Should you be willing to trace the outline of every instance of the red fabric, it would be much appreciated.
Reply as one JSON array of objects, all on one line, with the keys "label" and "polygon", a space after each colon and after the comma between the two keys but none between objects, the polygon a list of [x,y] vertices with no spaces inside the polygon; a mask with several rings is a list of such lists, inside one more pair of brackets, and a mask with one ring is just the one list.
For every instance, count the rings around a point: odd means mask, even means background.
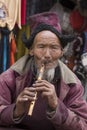
[{"label": "red fabric", "polygon": [[16,43],[14,37],[13,37],[11,41],[11,43],[10,50],[11,48],[10,55],[10,65],[14,64],[15,60],[14,55],[16,51]]},{"label": "red fabric", "polygon": [[25,25],[26,23],[26,0],[21,0],[21,25]]},{"label": "red fabric", "polygon": [[82,16],[81,15],[78,10],[75,10],[71,12],[70,17],[70,23],[74,30],[78,32],[80,32],[86,29],[87,27],[86,25],[86,27],[82,27],[85,25],[83,25],[84,23],[84,19],[86,19]]}]

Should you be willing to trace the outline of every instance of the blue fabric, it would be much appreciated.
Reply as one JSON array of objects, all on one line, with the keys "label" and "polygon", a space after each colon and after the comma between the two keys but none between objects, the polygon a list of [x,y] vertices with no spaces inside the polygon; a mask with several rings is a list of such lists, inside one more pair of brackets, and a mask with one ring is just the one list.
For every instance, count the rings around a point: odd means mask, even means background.
[{"label": "blue fabric", "polygon": [[3,57],[3,71],[7,70],[6,69],[7,57],[7,47],[6,40],[6,36],[4,36],[4,44]]},{"label": "blue fabric", "polygon": [[1,43],[3,43],[1,38],[0,40],[0,75],[3,71],[3,48],[4,44]]}]

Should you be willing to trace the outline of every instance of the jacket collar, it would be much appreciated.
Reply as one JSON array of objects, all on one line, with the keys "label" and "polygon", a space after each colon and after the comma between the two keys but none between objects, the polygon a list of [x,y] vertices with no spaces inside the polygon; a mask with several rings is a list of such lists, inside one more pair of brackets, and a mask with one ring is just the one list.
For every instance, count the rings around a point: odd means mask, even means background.
[{"label": "jacket collar", "polygon": [[[30,68],[33,69],[33,67],[34,63],[33,58],[28,55],[26,55],[21,58],[16,62],[15,63],[15,64],[11,66],[11,70],[12,69],[21,75],[23,75],[28,72]],[[63,63],[59,60],[58,59],[58,63],[60,70],[62,80],[67,84],[74,83],[78,83],[76,81],[76,77],[74,73]]]},{"label": "jacket collar", "polygon": [[21,75],[23,75],[28,72],[30,67],[31,67],[32,70],[33,64],[32,66],[33,62],[33,58],[31,58],[31,56],[27,54],[28,55],[25,55],[22,57],[10,67],[12,69]]},{"label": "jacket collar", "polygon": [[59,60],[58,59],[58,63],[60,68],[62,80],[67,84],[73,83],[77,83],[76,79],[76,75],[62,62]]}]

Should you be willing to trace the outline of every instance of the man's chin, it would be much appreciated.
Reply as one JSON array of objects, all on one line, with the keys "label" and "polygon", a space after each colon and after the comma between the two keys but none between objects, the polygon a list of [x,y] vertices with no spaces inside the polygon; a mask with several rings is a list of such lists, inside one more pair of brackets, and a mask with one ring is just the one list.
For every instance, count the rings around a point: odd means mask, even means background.
[{"label": "man's chin", "polygon": [[44,67],[49,70],[50,69],[55,69],[57,65],[51,64],[52,63],[48,64]]}]

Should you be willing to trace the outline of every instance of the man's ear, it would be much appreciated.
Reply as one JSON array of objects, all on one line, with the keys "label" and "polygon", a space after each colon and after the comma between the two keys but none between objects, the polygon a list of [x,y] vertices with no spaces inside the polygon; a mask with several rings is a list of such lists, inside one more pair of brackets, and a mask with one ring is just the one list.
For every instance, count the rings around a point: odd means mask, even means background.
[{"label": "man's ear", "polygon": [[61,53],[61,58],[63,56],[64,52],[62,50]]},{"label": "man's ear", "polygon": [[63,50],[62,50],[60,54],[60,59],[62,57],[64,53]]},{"label": "man's ear", "polygon": [[29,51],[29,53],[32,57],[33,55],[33,51],[32,47]]}]

